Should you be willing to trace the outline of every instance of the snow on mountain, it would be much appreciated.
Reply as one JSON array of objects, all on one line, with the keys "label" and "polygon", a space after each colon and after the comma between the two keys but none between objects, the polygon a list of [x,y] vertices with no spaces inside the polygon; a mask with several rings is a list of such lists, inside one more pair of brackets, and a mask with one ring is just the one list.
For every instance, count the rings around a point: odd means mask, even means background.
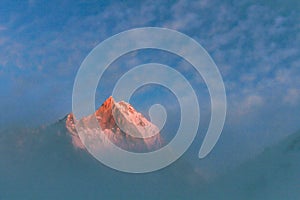
[{"label": "snow on mountain", "polygon": [[[94,114],[83,118],[77,122],[80,126],[85,138],[90,141],[94,141],[98,140],[102,142],[96,146],[108,146],[107,140],[109,140],[118,146],[126,150],[133,151],[146,151],[158,149],[163,145],[162,138],[159,132],[159,128],[150,122],[140,113],[135,110],[130,104],[123,101],[119,102],[114,101],[113,97],[109,97]],[[72,113],[67,116],[66,123],[66,127],[69,131],[72,137],[72,142],[75,147],[83,149],[85,148],[80,139],[77,131],[75,127],[75,120]],[[100,126],[95,128],[92,124],[92,117],[95,116]]]}]

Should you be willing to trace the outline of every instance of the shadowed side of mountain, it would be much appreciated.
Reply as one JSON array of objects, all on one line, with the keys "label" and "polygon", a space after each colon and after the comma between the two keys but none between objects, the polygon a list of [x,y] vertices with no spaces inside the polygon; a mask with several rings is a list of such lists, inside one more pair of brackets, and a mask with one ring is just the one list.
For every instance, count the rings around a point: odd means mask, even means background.
[{"label": "shadowed side of mountain", "polygon": [[208,198],[221,199],[225,196],[231,199],[243,199],[282,200],[280,199],[292,200],[300,198],[300,169],[300,131],[291,135],[277,144],[265,149],[265,151],[253,159],[243,164],[233,171],[220,178],[208,187]]},{"label": "shadowed side of mountain", "polygon": [[132,174],[122,173],[106,167],[88,153],[85,149],[77,148],[72,144],[72,137],[65,125],[67,119],[65,118],[49,126],[37,129],[25,129],[11,130],[0,135],[0,173],[1,177],[0,182],[0,199],[20,199],[24,200],[37,199],[71,199],[75,200],[86,199],[125,199],[142,199],[146,196],[150,199],[182,199],[189,195],[193,199],[191,195],[195,193],[204,183],[204,179],[194,171],[194,167],[183,158],[165,169],[153,173],[145,174]]}]

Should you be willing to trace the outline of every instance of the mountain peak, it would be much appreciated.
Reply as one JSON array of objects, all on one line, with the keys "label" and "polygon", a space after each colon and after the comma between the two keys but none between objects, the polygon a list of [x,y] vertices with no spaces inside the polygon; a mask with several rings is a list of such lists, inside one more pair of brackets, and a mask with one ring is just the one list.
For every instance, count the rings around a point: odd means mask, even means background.
[{"label": "mountain peak", "polygon": [[[123,101],[116,102],[111,95],[109,98],[104,101],[104,102],[94,114],[83,118],[79,122],[84,129],[84,132],[89,135],[95,135],[95,137],[103,136],[103,134],[112,142],[118,146],[126,150],[133,151],[146,151],[158,149],[162,146],[162,140],[161,136],[159,132],[159,128],[146,119],[143,115],[135,110],[133,106],[128,103]],[[73,114],[72,113],[67,116],[66,122],[66,127],[70,133],[72,137],[72,142],[75,147],[84,149],[85,147],[81,142],[81,141],[76,130],[75,125]],[[93,129],[89,128],[90,121],[92,116],[95,116],[98,121],[100,127],[101,127],[100,131],[96,131]]]},{"label": "mountain peak", "polygon": [[115,102],[114,98],[111,96],[105,100],[103,104],[109,105],[110,104],[114,104]]}]

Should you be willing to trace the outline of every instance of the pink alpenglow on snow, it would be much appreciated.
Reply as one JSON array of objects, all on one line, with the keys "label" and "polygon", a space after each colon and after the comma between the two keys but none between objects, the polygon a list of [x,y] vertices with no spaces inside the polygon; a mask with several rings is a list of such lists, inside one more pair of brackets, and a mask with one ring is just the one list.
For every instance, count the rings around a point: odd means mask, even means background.
[{"label": "pink alpenglow on snow", "polygon": [[[146,119],[143,115],[135,110],[130,104],[123,101],[119,102],[114,101],[113,97],[109,97],[100,107],[93,115],[95,116],[102,130],[96,130],[88,125],[91,120],[92,115],[83,118],[77,123],[80,123],[81,127],[84,127],[84,133],[87,137],[91,135],[96,136],[102,138],[101,146],[106,147],[107,143],[103,136],[105,133],[105,138],[109,140],[119,147],[125,150],[137,152],[143,151],[152,151],[161,148],[163,145],[162,138],[159,132],[159,128]],[[73,114],[71,112],[68,116],[66,120],[66,127],[71,135],[73,144],[75,148],[85,149],[85,146],[80,139],[75,127],[75,123]]]}]

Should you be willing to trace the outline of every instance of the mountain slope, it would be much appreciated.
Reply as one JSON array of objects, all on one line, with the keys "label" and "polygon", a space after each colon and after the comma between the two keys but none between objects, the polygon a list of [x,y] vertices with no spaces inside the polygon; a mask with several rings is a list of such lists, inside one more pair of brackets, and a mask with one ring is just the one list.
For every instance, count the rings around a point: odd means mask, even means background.
[{"label": "mountain slope", "polygon": [[[115,102],[113,98],[109,97],[94,114],[86,117],[77,122],[80,129],[83,134],[81,137],[87,144],[89,140],[93,142],[100,137],[102,142],[98,146],[104,146],[104,151],[109,144],[105,141],[109,140],[118,146],[126,150],[140,152],[158,149],[162,146],[162,138],[157,127],[146,119],[142,114],[138,112],[129,104],[125,102]],[[75,120],[72,113],[67,116],[66,122],[66,126],[72,137],[73,145],[79,148],[85,148],[80,139],[77,131],[75,127]],[[100,129],[93,126],[92,121],[93,116],[97,119]]]},{"label": "mountain slope", "polygon": [[[262,199],[279,200],[283,199],[288,200],[300,199],[300,132],[297,132],[275,145],[268,148],[259,156],[243,164],[235,170],[214,182],[208,189],[209,193],[208,198],[219,199]],[[218,190],[217,193],[214,189]]]},{"label": "mountain slope", "polygon": [[[0,200],[10,199],[14,200],[51,199],[65,200],[66,199],[78,200],[87,199],[87,200],[102,199],[182,199],[190,195],[192,190],[195,190],[195,185],[200,188],[204,183],[204,179],[197,173],[195,173],[193,166],[183,158],[179,159],[177,162],[166,168],[153,173],[145,174],[130,174],[118,172],[103,165],[91,155],[83,148],[78,148],[73,141],[74,137],[66,127],[67,117],[55,123],[48,126],[35,129],[20,129],[10,130],[0,133]],[[113,123],[106,123],[108,127]]]},{"label": "mountain slope", "polygon": [[[73,138],[79,139],[73,129],[72,122],[69,115],[63,119],[46,127],[35,129],[21,129],[9,130],[0,133],[0,200],[10,199],[14,200],[51,199],[70,199],[74,200],[89,199],[190,199],[228,199],[233,200],[262,199],[267,200],[286,199],[300,199],[300,132],[294,134],[277,144],[267,149],[259,156],[245,163],[233,171],[222,177],[218,178],[210,183],[206,181],[196,167],[187,161],[185,156],[166,168],[149,174],[128,174],[115,171],[103,165],[87,152],[85,148],[80,148]],[[100,125],[108,130],[108,134],[115,134],[116,124],[112,117],[113,105],[111,99],[98,109],[96,115],[100,120]],[[122,145],[123,140],[114,140],[118,144]],[[131,116],[139,116],[135,110]],[[125,104],[125,110],[129,110],[129,105]],[[85,122],[89,123],[87,117]],[[145,148],[149,147],[143,144]]]}]

